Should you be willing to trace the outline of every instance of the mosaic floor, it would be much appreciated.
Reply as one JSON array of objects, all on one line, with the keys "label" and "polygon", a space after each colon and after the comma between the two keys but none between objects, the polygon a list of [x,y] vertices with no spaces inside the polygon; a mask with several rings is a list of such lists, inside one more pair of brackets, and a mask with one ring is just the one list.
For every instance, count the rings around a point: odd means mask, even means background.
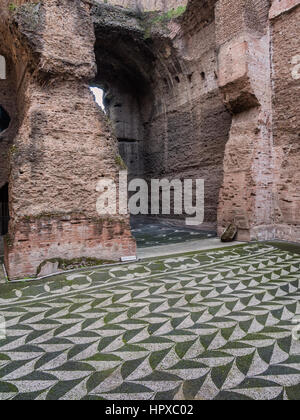
[{"label": "mosaic floor", "polygon": [[191,241],[202,240],[209,238],[214,238],[218,235],[213,231],[206,231],[184,226],[178,223],[162,219],[150,219],[143,217],[135,217],[131,219],[132,233],[137,242],[138,248],[146,248],[156,246],[180,243]]},{"label": "mosaic floor", "polygon": [[40,283],[1,285],[0,312],[6,318],[7,338],[0,341],[0,399],[114,399],[281,399],[300,400],[300,343],[293,332],[295,316],[300,314],[300,256],[268,245],[249,245],[237,248],[158,259],[142,263],[105,268],[62,276]]}]

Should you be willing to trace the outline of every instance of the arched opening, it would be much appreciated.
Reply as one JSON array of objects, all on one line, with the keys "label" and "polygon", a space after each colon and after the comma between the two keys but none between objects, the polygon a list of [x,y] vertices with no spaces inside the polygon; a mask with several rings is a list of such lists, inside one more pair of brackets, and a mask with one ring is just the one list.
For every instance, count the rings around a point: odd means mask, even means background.
[{"label": "arched opening", "polygon": [[8,233],[9,215],[8,194],[8,184],[7,182],[0,190],[0,236],[4,236]]},{"label": "arched opening", "polygon": [[[151,37],[139,30],[140,17],[136,15],[136,25],[133,24],[134,16],[121,9],[116,9],[128,23],[120,26],[114,19],[114,7],[102,5],[95,13],[95,29],[96,37],[95,50],[98,72],[94,84],[100,86],[105,86],[105,106],[107,115],[111,122],[119,142],[119,153],[128,167],[129,179],[137,178],[146,180],[150,189],[151,180],[180,180],[183,185],[184,180],[205,180],[205,221],[194,228],[185,225],[187,216],[184,206],[180,214],[174,211],[174,194],[171,194],[171,211],[167,214],[163,214],[161,204],[159,214],[148,207],[148,216],[132,216],[132,224],[134,237],[141,232],[140,247],[146,247],[149,243],[141,243],[145,237],[165,238],[165,242],[157,241],[154,245],[187,240],[216,236],[218,201],[223,179],[223,166],[225,150],[231,123],[231,116],[225,107],[218,88],[215,45],[212,37],[207,38],[208,31],[212,34],[215,29],[214,16],[214,5],[208,8],[201,2],[193,2],[195,9],[187,10],[188,15],[182,25],[183,30],[180,34],[182,45],[198,25],[206,42],[202,49],[207,52],[197,60],[191,59],[189,51],[185,51],[185,55],[175,48],[171,39],[161,38],[155,32],[155,28],[151,27]],[[193,36],[193,42],[198,43],[199,32]],[[195,194],[195,181],[194,183],[193,199]],[[101,11],[101,18],[96,14]],[[171,231],[176,233],[173,238]]]},{"label": "arched opening", "polygon": [[0,105],[0,134],[8,128],[11,120],[9,115],[4,108]]},{"label": "arched opening", "polygon": [[104,113],[106,113],[106,111],[104,101],[104,97],[105,93],[103,89],[97,86],[91,86],[90,89],[94,96],[95,100],[95,101],[99,107],[103,110]]},{"label": "arched opening", "polygon": [[[131,178],[144,176],[144,159],[142,149],[145,136],[145,124],[148,119],[144,117],[148,110],[149,98],[150,94],[148,82],[142,75],[138,66],[134,66],[130,58],[121,57],[115,57],[115,53],[104,53],[103,46],[100,38],[96,45],[96,55],[99,72],[94,82],[90,89],[94,95],[96,103],[100,106],[112,123],[116,135],[118,140],[120,156],[127,166],[130,179]],[[111,63],[114,63],[113,68]]]},{"label": "arched opening", "polygon": [[6,61],[5,57],[0,55],[0,78],[1,80],[5,80],[6,78]]}]

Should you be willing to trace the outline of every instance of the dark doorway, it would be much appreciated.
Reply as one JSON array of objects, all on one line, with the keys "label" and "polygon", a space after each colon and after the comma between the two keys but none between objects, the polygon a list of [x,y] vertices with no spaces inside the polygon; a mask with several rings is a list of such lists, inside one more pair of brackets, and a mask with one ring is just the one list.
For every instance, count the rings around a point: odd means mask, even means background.
[{"label": "dark doorway", "polygon": [[2,236],[7,234],[8,232],[9,215],[8,194],[8,184],[5,184],[0,190],[0,235]]},{"label": "dark doorway", "polygon": [[0,105],[0,133],[7,129],[9,126],[10,122],[10,118],[8,114],[4,108]]}]

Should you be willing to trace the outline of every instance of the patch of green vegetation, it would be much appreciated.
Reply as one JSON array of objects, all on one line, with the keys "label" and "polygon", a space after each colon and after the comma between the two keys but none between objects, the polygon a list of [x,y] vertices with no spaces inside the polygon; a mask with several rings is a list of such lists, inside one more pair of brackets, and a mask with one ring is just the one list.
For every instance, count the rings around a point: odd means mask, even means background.
[{"label": "patch of green vegetation", "polygon": [[16,145],[12,145],[9,150],[9,155],[12,156],[16,154],[18,150],[17,146]]},{"label": "patch of green vegetation", "polygon": [[68,259],[56,258],[46,260],[41,263],[37,269],[36,274],[36,276],[39,276],[43,267],[48,263],[54,263],[52,264],[58,263],[58,269],[64,271],[76,269],[81,269],[81,268],[98,266],[111,264],[115,263],[115,261],[107,260],[103,260],[92,258],[88,258],[82,257],[84,258],[77,258],[69,260]]},{"label": "patch of green vegetation", "polygon": [[127,169],[127,167],[125,163],[120,155],[116,155],[115,159],[115,163],[119,166],[120,169],[125,170]]},{"label": "patch of green vegetation", "polygon": [[181,16],[186,10],[186,6],[180,6],[176,9],[172,9],[167,12],[160,14],[152,20],[152,23],[156,24],[157,23],[163,23],[168,22]]},{"label": "patch of green vegetation", "polygon": [[177,9],[173,8],[167,12],[163,13],[157,13],[149,12],[144,14],[141,20],[144,28],[144,38],[148,40],[151,36],[152,32],[155,27],[159,27],[167,30],[167,24],[171,21],[178,18],[184,14],[186,10],[186,6],[179,6]]},{"label": "patch of green vegetation", "polygon": [[7,246],[10,247],[13,245],[13,240],[8,232],[7,234],[3,236],[3,239]]},{"label": "patch of green vegetation", "polygon": [[170,10],[166,13],[167,19],[172,20],[170,19],[175,19],[181,16],[186,10],[186,6],[180,6],[176,9],[174,9],[174,8]]},{"label": "patch of green vegetation", "polygon": [[13,4],[15,3],[10,3],[8,9],[9,7],[9,11],[12,12],[13,12],[17,9],[17,5]]}]

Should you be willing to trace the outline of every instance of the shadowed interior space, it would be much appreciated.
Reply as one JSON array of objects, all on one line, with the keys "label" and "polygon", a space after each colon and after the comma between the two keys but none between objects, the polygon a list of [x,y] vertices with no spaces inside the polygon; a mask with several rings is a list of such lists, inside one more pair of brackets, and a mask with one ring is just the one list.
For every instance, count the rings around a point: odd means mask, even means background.
[{"label": "shadowed interior space", "polygon": [[0,105],[0,133],[4,131],[9,127],[10,121],[10,117],[4,108]]}]

